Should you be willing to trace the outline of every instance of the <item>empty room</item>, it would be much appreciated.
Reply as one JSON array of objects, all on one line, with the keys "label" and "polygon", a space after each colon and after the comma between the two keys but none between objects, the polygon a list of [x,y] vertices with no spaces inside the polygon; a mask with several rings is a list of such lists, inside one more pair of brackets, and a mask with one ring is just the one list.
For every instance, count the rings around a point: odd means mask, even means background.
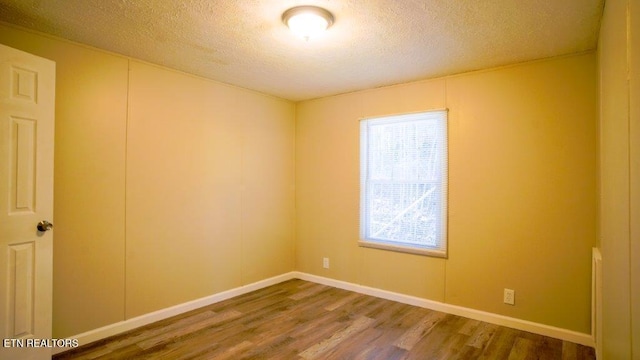
[{"label": "empty room", "polygon": [[0,205],[0,359],[640,359],[640,2],[633,0],[370,0],[252,1],[230,0],[68,0],[62,1],[0,0]]}]

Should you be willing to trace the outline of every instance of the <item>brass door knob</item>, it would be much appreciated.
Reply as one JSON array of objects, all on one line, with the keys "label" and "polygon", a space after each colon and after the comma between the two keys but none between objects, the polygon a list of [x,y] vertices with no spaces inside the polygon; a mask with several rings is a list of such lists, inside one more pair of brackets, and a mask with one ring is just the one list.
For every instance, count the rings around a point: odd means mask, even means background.
[{"label": "brass door knob", "polygon": [[41,221],[37,224],[37,230],[41,232],[44,232],[50,230],[53,226],[53,224],[45,220]]}]

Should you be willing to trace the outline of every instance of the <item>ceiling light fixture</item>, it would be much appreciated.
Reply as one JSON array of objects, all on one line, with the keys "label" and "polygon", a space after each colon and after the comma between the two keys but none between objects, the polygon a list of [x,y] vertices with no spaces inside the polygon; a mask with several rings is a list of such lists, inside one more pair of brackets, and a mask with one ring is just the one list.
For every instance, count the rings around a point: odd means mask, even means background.
[{"label": "ceiling light fixture", "polygon": [[308,41],[309,38],[316,37],[331,26],[334,20],[333,15],[328,11],[322,8],[314,6],[299,6],[297,7],[291,8],[284,12],[282,16],[282,20],[290,29],[296,35],[303,38]]}]

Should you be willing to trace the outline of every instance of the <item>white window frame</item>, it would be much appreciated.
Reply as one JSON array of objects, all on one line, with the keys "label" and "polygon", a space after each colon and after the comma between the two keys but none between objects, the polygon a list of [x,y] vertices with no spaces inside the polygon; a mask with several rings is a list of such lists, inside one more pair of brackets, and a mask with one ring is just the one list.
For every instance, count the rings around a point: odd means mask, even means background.
[{"label": "white window frame", "polygon": [[[447,211],[448,166],[447,110],[436,110],[424,112],[360,119],[360,235],[359,246],[389,250],[438,257],[447,258],[447,233],[448,215]],[[427,121],[439,134],[440,174],[438,182],[428,182],[436,184],[434,195],[436,196],[435,201],[439,203],[439,217],[436,221],[436,246],[372,237],[370,222],[370,208],[367,201],[374,182],[379,181],[370,179],[368,168],[370,152],[369,136],[371,127],[396,123],[418,122],[419,121]],[[422,180],[415,180],[415,184],[426,183]],[[387,179],[384,181],[396,183]]]}]

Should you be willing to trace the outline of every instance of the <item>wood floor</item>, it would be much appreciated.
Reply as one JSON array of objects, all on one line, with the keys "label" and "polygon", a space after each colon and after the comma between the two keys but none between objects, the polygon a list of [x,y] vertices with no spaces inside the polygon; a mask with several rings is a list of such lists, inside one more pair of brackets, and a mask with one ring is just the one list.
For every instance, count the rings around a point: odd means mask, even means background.
[{"label": "wood floor", "polygon": [[595,359],[594,350],[584,346],[534,334],[498,326],[300,280],[292,280],[202,308],[57,355],[53,359],[276,359],[284,360],[293,359],[378,359],[382,360],[403,359],[510,359]]}]

